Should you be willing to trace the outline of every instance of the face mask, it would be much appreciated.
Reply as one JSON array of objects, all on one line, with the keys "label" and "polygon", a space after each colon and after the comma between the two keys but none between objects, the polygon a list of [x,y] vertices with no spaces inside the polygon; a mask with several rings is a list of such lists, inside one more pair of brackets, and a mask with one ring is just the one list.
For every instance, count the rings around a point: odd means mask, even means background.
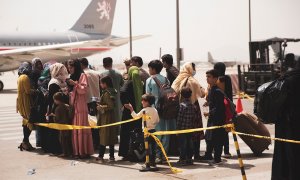
[{"label": "face mask", "polygon": [[196,75],[196,71],[193,71],[192,74],[192,76],[195,76]]}]

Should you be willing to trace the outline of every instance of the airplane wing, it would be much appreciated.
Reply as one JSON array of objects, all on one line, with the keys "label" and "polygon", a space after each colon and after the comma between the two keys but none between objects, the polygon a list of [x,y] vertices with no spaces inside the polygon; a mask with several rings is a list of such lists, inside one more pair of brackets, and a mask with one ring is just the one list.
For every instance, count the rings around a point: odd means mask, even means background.
[{"label": "airplane wing", "polygon": [[[120,38],[119,37],[111,39],[109,44],[112,46],[120,46],[126,44],[130,41],[130,38],[128,37],[124,38]],[[140,35],[138,36],[132,36],[132,40],[135,41],[133,40],[137,40],[149,37],[152,35]]]}]

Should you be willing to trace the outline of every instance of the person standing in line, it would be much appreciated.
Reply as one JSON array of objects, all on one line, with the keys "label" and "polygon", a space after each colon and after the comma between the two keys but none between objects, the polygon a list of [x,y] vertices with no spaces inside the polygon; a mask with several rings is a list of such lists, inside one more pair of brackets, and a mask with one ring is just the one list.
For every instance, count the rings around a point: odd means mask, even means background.
[{"label": "person standing in line", "polygon": [[131,59],[131,66],[135,66],[139,68],[139,74],[144,85],[145,88],[146,81],[150,76],[148,72],[144,69],[142,68],[143,64],[143,59],[139,56],[133,56]]},{"label": "person standing in line", "polygon": [[[182,66],[182,67],[179,74],[175,80],[172,85],[172,87],[178,95],[184,87],[189,87],[192,92],[190,100],[191,99],[192,104],[194,104],[196,108],[197,120],[195,121],[194,128],[203,128],[203,125],[201,111],[199,103],[198,98],[204,98],[205,94],[205,90],[194,77],[196,73],[196,68],[194,63],[188,62]],[[203,138],[204,140],[204,134],[202,131],[200,132],[193,133],[192,139],[193,141],[193,150],[194,160],[199,160],[200,158],[200,143]]]},{"label": "person standing in line", "polygon": [[[196,107],[192,103],[190,98],[191,98],[192,93],[191,89],[187,87],[183,87],[180,93],[182,98],[182,102],[180,103],[180,107],[177,120],[177,129],[180,130],[189,129],[193,129],[196,119],[197,114]],[[182,134],[179,134],[180,148],[180,157],[178,162],[176,162],[180,165],[189,165],[193,164],[192,158],[193,156],[193,146],[192,137],[193,133],[186,133]]]},{"label": "person standing in line", "polygon": [[[159,118],[157,110],[153,107],[153,106],[155,102],[155,97],[152,95],[148,94],[144,94],[141,98],[142,99],[141,101],[143,108],[139,113],[137,113],[135,112],[133,107],[130,103],[125,105],[124,106],[128,109],[129,109],[133,118],[142,118],[144,110],[147,116],[149,116],[149,118],[146,122],[146,126],[148,130],[149,133],[153,133],[156,132],[155,128],[156,126],[159,122]],[[150,166],[156,167],[155,159],[156,157],[156,143],[153,137],[151,136],[149,136],[150,154],[150,158],[149,156],[150,162]],[[145,122],[143,120],[142,127],[143,128],[144,128],[144,124]]]},{"label": "person standing in line", "polygon": [[163,64],[163,65],[166,70],[167,77],[170,82],[171,86],[173,83],[173,82],[179,74],[179,70],[175,67],[173,65],[173,59],[172,55],[168,54],[166,54],[161,57]]},{"label": "person standing in line", "polygon": [[[233,100],[232,85],[230,77],[227,75],[226,74],[225,76],[226,66],[223,62],[219,62],[214,65],[214,69],[218,71],[219,79],[218,77],[217,85],[225,94],[232,102]],[[224,157],[227,158],[233,157],[232,156],[229,150],[229,141],[228,132],[226,132],[226,134],[224,144]]]},{"label": "person standing in line", "polygon": [[[54,102],[53,97],[55,93],[60,92],[67,91],[67,85],[66,80],[68,76],[68,73],[66,68],[63,64],[59,63],[55,63],[50,66],[50,68],[51,80],[49,81],[48,86],[48,92],[47,101],[48,105],[47,116],[47,122],[50,123],[54,123],[54,115],[56,106]],[[59,131],[55,129],[52,129],[49,128],[45,129],[45,138],[44,151],[49,153],[56,154],[61,154],[61,147],[59,141]],[[66,94],[65,97],[64,102],[68,104],[68,99]]]},{"label": "person standing in line", "polygon": [[[173,65],[173,59],[172,55],[168,54],[166,54],[161,57],[161,58],[163,65],[163,66],[166,70],[167,79],[169,80],[170,84],[171,86],[178,75],[179,74],[179,70],[175,67]],[[179,144],[178,140],[177,135],[170,135],[170,147],[169,152],[166,152],[170,155],[173,155],[178,156],[179,154]]]},{"label": "person standing in line", "polygon": [[[148,64],[149,70],[149,74],[152,76],[147,79],[146,84],[146,93],[148,94],[152,94],[155,98],[155,107],[157,107],[159,97],[161,92],[160,93],[160,88],[153,78],[156,78],[162,84],[169,84],[169,83],[166,77],[162,76],[160,73],[163,67],[162,61],[158,60],[153,60]],[[157,132],[158,131],[162,131],[175,130],[176,128],[176,120],[174,119],[163,119],[160,115],[160,120],[156,127]],[[160,140],[166,152],[168,152],[169,148],[169,144],[170,136],[168,135],[164,135],[162,136],[157,136]],[[161,164],[164,159],[162,157],[162,151],[159,149],[157,149],[156,160],[155,159],[156,164]]]},{"label": "person standing in line", "polygon": [[123,62],[125,66],[125,70],[122,74],[122,76],[125,83],[129,78],[128,73],[129,69],[131,66],[131,60],[126,58]]},{"label": "person standing in line", "polygon": [[[80,61],[77,59],[72,59],[68,61],[68,67],[70,74],[70,79],[67,81],[71,91],[70,94],[70,103],[74,108],[74,115],[72,123],[73,125],[82,126],[89,126],[88,117],[88,110],[87,106],[86,97],[88,85],[88,80],[81,67]],[[77,130],[72,130],[73,155],[77,158],[90,158],[90,155],[94,154],[94,151],[92,137],[92,133],[90,129],[81,129]]]},{"label": "person standing in line", "polygon": [[[209,84],[210,88],[209,95],[208,93],[208,98],[209,112],[203,112],[204,116],[208,116],[207,128],[208,127],[216,126],[220,126],[224,125],[225,121],[225,115],[224,96],[223,92],[217,87],[218,73],[219,72],[213,69],[206,72],[207,82]],[[200,160],[204,160],[209,162],[210,165],[217,165],[221,163],[222,163],[221,157],[223,145],[224,145],[224,141],[226,134],[226,132],[224,128],[220,128],[218,129],[210,130],[206,130],[205,134],[206,144],[207,144],[206,149],[205,156],[201,157]],[[213,151],[214,153],[214,159],[212,156]]]},{"label": "person standing in line", "polygon": [[[34,58],[32,61],[32,65],[31,82],[32,89],[36,90],[35,91],[35,93],[33,95],[33,106],[40,106],[40,104],[42,100],[42,95],[38,89],[39,88],[38,84],[38,80],[40,77],[43,70],[43,65],[40,58]],[[36,148],[37,147],[41,147],[42,144],[41,139],[41,130],[40,126],[35,126]],[[44,122],[45,117],[44,115],[46,114],[39,114],[43,112],[38,111],[39,117],[40,118],[36,119],[36,122]],[[42,108],[37,108],[40,109]]]},{"label": "person standing in line", "polygon": [[[300,120],[299,122],[300,114],[299,108],[300,106],[300,83],[300,57],[295,67],[285,73],[284,77],[284,84],[282,88],[284,91],[280,93],[286,94],[286,98],[282,109],[278,118],[275,122],[275,137],[278,138],[289,139],[297,141],[300,141],[300,135],[299,131],[300,127]],[[300,168],[299,164],[300,158],[300,148],[299,144],[289,143],[287,142],[275,141],[274,151],[272,165],[272,173],[271,180],[294,180],[299,179],[300,175]]]},{"label": "person standing in line", "polygon": [[[53,98],[56,105],[55,112],[55,118],[54,122],[56,123],[70,125],[72,124],[72,120],[70,116],[70,108],[68,104],[65,104],[65,96],[62,92],[58,92],[54,94]],[[72,156],[72,131],[68,130],[60,130],[59,133],[59,141],[62,148],[62,154],[58,155],[61,157],[68,157]]]},{"label": "person standing in line", "polygon": [[[102,91],[100,102],[97,107],[98,113],[97,118],[98,120],[97,125],[99,126],[113,123],[117,122],[115,116],[116,115],[114,109],[116,108],[114,104],[115,99],[116,101],[117,91],[113,87],[112,79],[108,76],[107,76],[100,78],[100,84]],[[110,162],[115,160],[114,153],[114,145],[118,143],[118,133],[117,128],[116,126],[112,126],[110,127],[106,127],[99,130],[100,139],[99,152],[99,156],[95,159],[98,161],[104,162],[104,156],[106,148],[106,146],[109,146],[109,158]]]},{"label": "person standing in line", "polygon": [[31,92],[32,94],[30,80],[29,76],[31,75],[32,69],[31,64],[27,62],[23,62],[20,66],[18,70],[18,76],[19,74],[17,85],[18,92],[17,97],[17,105],[16,103],[17,108],[17,112],[21,115],[23,119],[22,123],[23,131],[23,140],[19,147],[22,152],[23,149],[28,151],[35,150],[32,146],[29,141],[29,137],[31,133],[33,126],[28,120],[29,120],[30,112],[31,104],[32,106],[31,99]]},{"label": "person standing in line", "polygon": [[[131,104],[136,112],[139,112],[142,108],[141,100],[143,92],[143,84],[141,78],[139,74],[139,68],[135,66],[133,66],[129,69],[128,76],[129,78],[122,87],[120,92],[121,96],[121,102],[123,105],[127,104]],[[134,161],[136,159],[129,152],[131,132],[134,130],[141,131],[141,121],[134,121],[134,122],[122,124],[121,127],[120,137],[119,156],[121,156],[126,160]],[[127,120],[132,118],[131,113],[128,109],[124,108],[122,114],[122,121]]]},{"label": "person standing in line", "polygon": [[[82,58],[80,59],[81,67],[86,75],[88,82],[88,86],[86,96],[87,105],[89,114],[92,116],[96,116],[95,107],[95,102],[93,101],[97,100],[96,101],[100,99],[100,85],[99,87],[100,78],[99,74],[95,71],[89,68],[89,63],[87,59],[86,58]],[[93,144],[95,149],[97,149],[99,144],[99,129],[92,129]]]},{"label": "person standing in line", "polygon": [[117,93],[115,103],[115,107],[117,108],[114,108],[116,121],[118,122],[121,121],[121,107],[120,94],[120,90],[124,83],[124,81],[122,75],[117,71],[113,69],[113,61],[111,57],[107,57],[103,58],[103,65],[106,70],[105,72],[101,73],[100,77],[108,76],[111,77],[113,84],[113,88],[117,90]]}]

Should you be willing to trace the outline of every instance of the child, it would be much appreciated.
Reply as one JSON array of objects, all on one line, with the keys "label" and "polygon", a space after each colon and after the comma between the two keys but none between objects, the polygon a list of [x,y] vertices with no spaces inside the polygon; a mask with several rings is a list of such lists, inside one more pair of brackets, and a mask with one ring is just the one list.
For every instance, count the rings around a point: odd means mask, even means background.
[{"label": "child", "polygon": [[[196,108],[192,103],[190,99],[192,92],[190,88],[188,87],[183,87],[180,93],[181,93],[182,101],[180,104],[180,106],[177,121],[177,128],[178,130],[189,129],[193,129],[194,127],[195,121],[197,117],[196,116],[197,113]],[[178,162],[177,161],[178,165],[189,165],[193,164],[192,160],[193,152],[193,146],[192,137],[193,133],[185,133],[183,134],[179,134],[180,148],[180,158]]]},{"label": "child", "polygon": [[[70,116],[70,112],[69,105],[68,105],[64,103],[65,99],[65,95],[61,92],[58,92],[54,94],[53,98],[54,102],[57,106],[55,110],[55,122],[61,124],[67,124],[71,125],[72,124],[72,120]],[[71,156],[72,154],[72,141],[71,134],[72,136],[72,131],[68,130],[63,130],[59,131],[59,141],[61,145],[63,153],[64,154],[62,154],[58,156],[64,157]]]},{"label": "child", "polygon": [[[97,115],[98,122],[97,123],[98,126],[109,124],[117,122],[116,121],[114,114],[114,103],[117,92],[113,87],[112,79],[108,76],[104,76],[104,77],[100,79],[100,85],[102,90],[102,94],[100,100],[100,102],[97,107],[98,112]],[[97,159],[96,157],[97,162],[99,160],[103,162],[104,159],[103,159],[106,148],[106,146],[109,146],[109,158],[110,162],[115,160],[114,153],[114,145],[118,143],[118,136],[117,127],[115,126],[110,126],[112,127],[107,127],[99,129],[100,133],[99,132],[100,136],[99,155]]]},{"label": "child", "polygon": [[[155,97],[152,95],[148,94],[144,94],[142,97],[142,104],[143,108],[137,115],[136,112],[135,113],[131,104],[125,104],[124,106],[130,110],[131,112],[131,116],[134,118],[141,118],[143,115],[143,111],[145,111],[145,114],[150,117],[146,122],[146,127],[147,127],[149,132],[152,133],[156,132],[155,131],[155,128],[159,121],[159,117],[157,111],[153,106],[155,102]],[[156,143],[154,139],[150,136],[149,139],[149,143],[151,151],[150,158],[150,166],[156,167],[155,161],[156,153]],[[143,123],[143,128],[144,126],[144,121]]]},{"label": "child", "polygon": [[[206,72],[207,82],[210,86],[210,90],[208,94],[208,98],[209,112],[204,112],[204,116],[208,116],[208,118],[207,127],[216,126],[220,126],[224,125],[225,119],[224,95],[221,91],[217,86],[218,75],[218,71],[213,69]],[[226,136],[226,132],[224,128],[218,128],[220,129],[208,130],[205,132],[206,148],[205,156],[200,159],[205,161],[209,160],[209,164],[212,165],[217,165],[222,163],[221,156],[223,148],[225,136]],[[212,153],[214,153],[214,158],[212,157]]]}]

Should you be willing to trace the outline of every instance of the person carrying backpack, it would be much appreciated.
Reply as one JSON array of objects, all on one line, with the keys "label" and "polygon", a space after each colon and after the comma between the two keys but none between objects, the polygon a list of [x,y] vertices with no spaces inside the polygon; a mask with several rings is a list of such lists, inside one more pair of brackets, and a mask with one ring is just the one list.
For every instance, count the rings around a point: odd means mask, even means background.
[{"label": "person carrying backpack", "polygon": [[[160,105],[159,100],[162,94],[161,90],[163,89],[159,86],[159,84],[163,86],[167,85],[169,83],[166,77],[162,76],[160,73],[163,67],[163,65],[161,61],[157,60],[152,60],[148,65],[150,77],[146,80],[146,93],[151,94],[155,97],[155,106],[159,112],[158,104],[159,105]],[[176,128],[176,122],[175,118],[169,118],[163,117],[162,113],[159,113],[159,116],[160,120],[156,127],[156,131],[164,131],[175,130]],[[165,135],[163,136],[158,136],[158,137],[162,143],[164,148],[167,153],[169,149],[169,143],[170,137],[169,135]],[[161,164],[163,159],[162,158],[162,153],[160,149],[158,149],[157,152],[156,157],[156,161],[155,159],[156,164]]]}]

